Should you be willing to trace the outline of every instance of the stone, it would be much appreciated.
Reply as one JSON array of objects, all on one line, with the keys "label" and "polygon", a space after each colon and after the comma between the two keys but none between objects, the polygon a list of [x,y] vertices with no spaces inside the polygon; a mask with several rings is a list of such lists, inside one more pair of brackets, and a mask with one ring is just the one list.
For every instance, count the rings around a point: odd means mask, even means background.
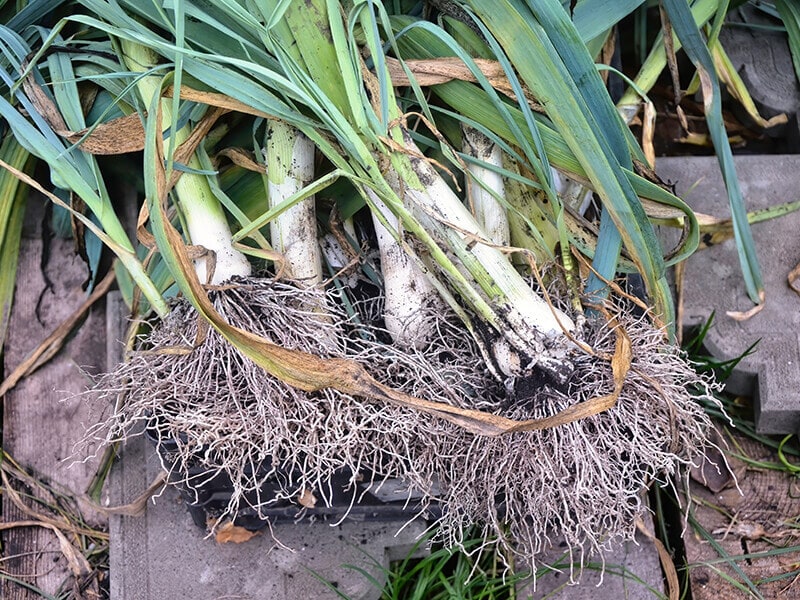
[{"label": "stone", "polygon": [[[741,360],[726,384],[731,393],[752,396],[754,400],[756,428],[761,433],[776,434],[798,433],[800,426],[800,297],[787,283],[787,275],[800,261],[800,211],[779,218],[753,224],[752,229],[766,293],[766,300],[763,310],[748,320],[737,321],[726,314],[730,311],[747,311],[754,306],[747,296],[734,240],[730,239],[694,254],[687,262],[684,278],[683,327],[698,327],[714,315],[713,323],[705,340],[708,351],[718,360],[729,360],[739,356],[756,343],[755,351]],[[736,156],[735,163],[748,212],[798,200],[797,191],[800,187],[800,156],[792,155]],[[675,184],[677,192],[695,211],[723,218],[731,217],[727,197],[716,157],[674,157],[657,159],[656,170],[662,178]]]},{"label": "stone", "polygon": [[741,77],[762,116],[767,119],[784,112],[789,119],[789,124],[775,126],[765,132],[772,137],[787,137],[794,149],[800,144],[796,114],[800,108],[800,92],[785,31],[775,31],[758,26],[775,27],[781,23],[750,4],[730,12],[727,25],[720,31],[720,41],[735,68]]},{"label": "stone", "polygon": [[[518,599],[523,600],[602,600],[606,599],[649,600],[664,594],[665,584],[658,552],[653,542],[637,531],[634,541],[614,544],[605,555],[605,562],[589,559],[581,572],[577,567],[571,576],[569,557],[555,549],[537,561],[537,571],[539,575],[537,580],[527,579],[517,585]],[[648,515],[646,523],[652,534],[652,520]],[[551,565],[550,570],[541,565]]]}]

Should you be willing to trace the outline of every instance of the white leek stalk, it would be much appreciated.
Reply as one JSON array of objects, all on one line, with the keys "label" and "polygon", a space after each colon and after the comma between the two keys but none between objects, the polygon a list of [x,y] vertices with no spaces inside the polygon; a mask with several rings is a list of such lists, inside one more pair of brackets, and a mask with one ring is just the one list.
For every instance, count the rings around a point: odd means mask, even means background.
[{"label": "white leek stalk", "polygon": [[[367,189],[370,200],[385,220],[385,225],[376,212],[371,212],[379,248],[384,287],[384,323],[395,344],[401,347],[422,349],[430,339],[430,314],[441,314],[443,303],[438,293],[422,270],[413,260],[398,240],[403,238],[403,232],[399,220],[372,190]],[[394,176],[393,187],[401,185]],[[386,179],[391,179],[394,174],[389,173]]]},{"label": "white leek stalk", "polygon": [[[317,238],[316,215],[313,195],[302,200],[276,217],[270,224],[270,228],[273,248],[284,256],[286,268],[291,278],[303,285],[311,287],[319,285],[322,281],[321,253]],[[268,174],[268,192],[270,208],[274,208],[312,182],[314,175],[315,146],[311,140],[293,127],[280,121],[270,121],[268,125],[266,151]]]},{"label": "white leek stalk", "polygon": [[[233,247],[231,231],[219,201],[214,195],[205,175],[185,172],[178,180],[174,188],[186,225],[188,235],[193,245],[200,246],[213,253],[214,261],[213,275],[210,279],[207,267],[209,263],[208,256],[195,259],[195,270],[201,282],[217,285],[236,277],[248,277],[252,269],[245,256]],[[122,47],[127,66],[132,72],[145,73],[158,63],[154,52],[139,44],[123,40]],[[144,76],[138,80],[137,87],[145,105],[149,106],[154,96],[160,93],[158,78]],[[175,148],[187,140],[190,134],[189,127],[184,127],[171,136]],[[170,102],[164,99],[161,104],[163,122],[168,126],[172,121],[172,112]],[[187,163],[190,169],[201,170],[201,165],[195,156]]]},{"label": "white leek stalk", "polygon": [[506,375],[518,375],[536,364],[544,368],[558,381],[565,381],[573,369],[564,358],[566,348],[564,332],[574,331],[575,326],[572,319],[537,295],[511,264],[504,253],[488,244],[487,235],[455,193],[428,161],[422,158],[421,152],[407,132],[403,132],[403,141],[410,154],[394,154],[393,164],[400,174],[402,185],[395,187],[391,177],[386,177],[389,183],[425,229],[456,257],[459,270],[464,276],[476,283],[477,293],[464,289],[459,290],[475,311],[505,339],[515,351],[505,358],[499,357],[498,366]]},{"label": "white leek stalk", "polygon": [[[496,245],[505,247],[510,245],[510,227],[506,209],[497,198],[505,198],[505,188],[502,176],[497,171],[475,163],[469,162],[467,168],[474,181],[469,187],[471,204],[476,221],[483,229],[489,241]],[[463,134],[463,149],[465,153],[489,165],[499,168],[503,166],[502,150],[486,136],[474,128],[465,126],[462,130]]]},{"label": "white leek stalk", "polygon": [[[476,221],[482,227],[488,241],[497,246],[506,247],[510,245],[510,225],[506,210],[498,199],[505,196],[505,187],[502,176],[498,172],[480,164],[470,162],[466,165],[472,180],[468,188],[471,208]],[[504,165],[501,148],[485,135],[472,127],[462,126],[462,147],[464,152],[488,165],[500,168]],[[501,372],[507,375],[519,372],[521,368],[518,356],[504,337],[499,337],[491,342],[494,359]]]}]

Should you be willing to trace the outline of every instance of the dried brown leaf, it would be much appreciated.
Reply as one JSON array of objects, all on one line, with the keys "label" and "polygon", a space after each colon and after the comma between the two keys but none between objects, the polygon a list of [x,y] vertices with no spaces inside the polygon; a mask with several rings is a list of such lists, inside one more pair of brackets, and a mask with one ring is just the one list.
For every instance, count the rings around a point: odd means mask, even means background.
[{"label": "dried brown leaf", "polygon": [[96,155],[115,155],[141,151],[144,147],[144,131],[140,116],[135,113],[77,131],[73,131],[65,129],[55,129],[57,133],[73,144],[79,144],[82,151]]},{"label": "dried brown leaf", "polygon": [[297,498],[297,502],[302,506],[309,508],[314,508],[316,505],[317,499],[310,489],[303,489],[301,493]]},{"label": "dried brown leaf", "polygon": [[787,282],[790,288],[796,293],[800,296],[800,287],[797,283],[800,278],[800,263],[797,264],[789,273],[787,277]]},{"label": "dried brown leaf", "polygon": [[215,535],[215,540],[219,543],[243,543],[248,541],[259,534],[259,532],[254,532],[242,527],[234,525],[232,521],[227,521],[217,527]]},{"label": "dried brown leaf", "polygon": [[143,493],[139,495],[136,499],[128,504],[110,507],[105,507],[90,501],[92,508],[107,515],[117,515],[138,517],[143,515],[146,509],[148,501],[153,497],[153,495],[166,485],[166,473],[160,473],[153,481]]},{"label": "dried brown leaf", "polygon": [[[186,86],[181,86],[180,99],[197,102],[229,111],[252,115],[254,116],[274,119],[276,116],[255,109],[224,94],[197,90]],[[169,86],[164,89],[163,94],[164,97],[172,97],[174,94],[174,86]]]},{"label": "dried brown leaf", "polygon": [[233,163],[238,166],[251,171],[263,174],[265,171],[265,167],[254,160],[250,153],[240,148],[227,148],[218,152],[216,156],[223,156],[228,158]]},{"label": "dried brown leaf", "polygon": [[656,116],[656,110],[653,102],[644,102],[644,112],[642,124],[642,147],[649,166],[650,168],[654,168],[656,159],[653,140],[654,139]]},{"label": "dried brown leaf", "polygon": [[[413,75],[419,85],[424,87],[441,84],[456,80],[471,82],[476,82],[477,78],[467,65],[460,58],[450,57],[445,58],[406,60],[403,64]],[[512,98],[517,98],[500,63],[496,61],[483,59],[475,59],[476,64],[483,75],[487,78],[494,89]],[[399,87],[409,86],[412,82],[400,61],[387,56],[387,67],[393,85]],[[524,90],[526,98],[531,106],[535,110],[543,112],[542,108],[529,91]]]},{"label": "dried brown leaf", "polygon": [[669,600],[679,600],[681,587],[675,566],[671,555],[662,541],[653,534],[648,527],[646,527],[641,518],[637,518],[636,523],[637,529],[650,540],[652,541],[658,553],[662,568],[666,577],[668,588]]}]

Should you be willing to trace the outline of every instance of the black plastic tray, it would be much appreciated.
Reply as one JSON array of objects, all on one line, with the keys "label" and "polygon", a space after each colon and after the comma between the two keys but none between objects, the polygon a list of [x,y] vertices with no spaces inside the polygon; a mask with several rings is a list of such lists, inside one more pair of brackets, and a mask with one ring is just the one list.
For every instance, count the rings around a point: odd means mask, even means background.
[{"label": "black plastic tray", "polygon": [[[254,491],[244,497],[232,524],[253,531],[261,530],[271,523],[292,522],[303,520],[334,522],[343,520],[359,522],[370,521],[387,521],[409,519],[422,512],[428,518],[436,518],[442,514],[438,504],[432,503],[423,509],[417,499],[384,500],[370,491],[371,472],[360,473],[359,480],[365,483],[352,487],[353,476],[351,470],[343,469],[334,472],[324,494],[314,491],[318,503],[313,507],[305,507],[291,500],[277,499],[280,473],[267,477],[268,471],[264,468],[265,478],[258,492]],[[171,481],[180,492],[195,523],[203,529],[226,512],[233,492],[233,484],[228,476],[221,472],[213,473],[206,468],[190,467],[188,472],[173,473]],[[160,437],[155,429],[150,427],[145,430],[146,435],[155,446],[163,463],[167,468],[174,469],[176,453],[178,446],[174,439]],[[187,479],[193,483],[186,484]]]}]

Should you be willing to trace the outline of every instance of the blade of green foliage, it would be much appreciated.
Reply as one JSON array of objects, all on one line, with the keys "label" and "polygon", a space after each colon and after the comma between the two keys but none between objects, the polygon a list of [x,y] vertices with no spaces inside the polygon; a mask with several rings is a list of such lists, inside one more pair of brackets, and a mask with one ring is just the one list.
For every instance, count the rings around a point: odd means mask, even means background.
[{"label": "blade of green foliage", "polygon": [[[604,134],[613,154],[621,167],[632,170],[632,161],[628,149],[627,130],[611,100],[602,79],[598,75],[593,60],[583,45],[577,30],[572,25],[563,10],[549,8],[546,3],[529,3],[532,13],[549,34],[550,38],[576,84],[596,122],[594,131],[600,135]],[[616,227],[611,212],[607,210],[602,213],[596,251],[592,264],[593,270],[587,283],[585,291],[589,298],[600,300],[607,296],[609,289],[605,282],[614,279],[622,246],[622,237]]]},{"label": "blade of green foliage", "polygon": [[[380,168],[362,136],[369,138],[369,132],[358,132],[333,102],[326,102],[324,93],[310,77],[294,70],[286,76],[260,64],[229,56],[209,55],[187,48],[183,50],[183,69],[216,91],[226,94],[262,112],[280,117],[302,131],[312,139],[323,154],[345,173],[350,173],[351,177],[368,179],[386,195],[384,199],[401,218],[406,229],[420,239],[457,289],[481,312],[492,310],[426,231],[411,215],[380,175]],[[157,32],[131,23],[127,17],[120,17],[121,28],[90,17],[78,16],[74,20],[138,43],[144,43],[169,58],[176,52],[175,46],[159,36]],[[269,87],[307,107],[303,114],[281,100]],[[336,138],[339,149],[323,133],[327,131]],[[104,19],[115,15],[114,11],[102,12]],[[99,8],[99,0],[86,0]],[[313,114],[317,120],[310,118],[305,114]],[[326,77],[335,77],[333,73],[326,73]],[[318,29],[323,35],[326,29]]]},{"label": "blade of green foliage", "polygon": [[795,0],[775,0],[776,7],[786,28],[788,35],[789,44],[796,76],[800,81],[800,7]]},{"label": "blade of green foliage", "polygon": [[616,25],[629,14],[645,2],[642,0],[617,0],[610,2],[606,0],[580,0],[575,6],[572,16],[575,28],[583,41],[585,43],[599,36]]},{"label": "blade of green foliage", "polygon": [[[119,257],[152,305],[161,315],[168,312],[165,303],[149,278],[115,212],[114,207],[101,180],[97,178],[86,155],[78,150],[70,150],[66,143],[55,133],[36,108],[24,94],[17,92],[15,97],[26,113],[27,118],[5,98],[0,97],[0,113],[21,145],[29,152],[46,162],[50,168],[52,179],[56,187],[73,190],[84,202],[101,223],[106,233],[112,241],[112,249]],[[9,29],[0,26],[0,50],[16,68],[13,75],[0,67],[0,78],[10,89],[16,85],[15,75],[20,71],[19,63],[29,53],[21,39]]]},{"label": "blade of green foliage", "polygon": [[724,125],[721,109],[720,89],[712,58],[685,0],[664,0],[664,7],[672,23],[673,28],[685,51],[696,67],[703,83],[704,106],[706,119],[718,159],[728,194],[740,262],[748,294],[752,301],[757,304],[763,301],[763,283],[754,242],[747,218],[747,213],[736,173],[732,152]]},{"label": "blade of green foliage", "polygon": [[[17,270],[22,227],[28,190],[16,177],[3,169],[0,173],[0,349],[4,345],[12,303]],[[11,135],[6,135],[0,148],[0,159],[18,169],[23,171],[31,156]]]},{"label": "blade of green foliage", "polygon": [[[549,37],[558,35],[559,31],[548,31],[522,2],[511,0],[488,2],[471,0],[467,2],[499,39],[506,40],[505,49],[523,80],[544,106],[548,116],[580,162],[615,223],[629,252],[644,278],[657,312],[668,325],[673,323],[673,310],[672,299],[666,284],[664,265],[658,241],[638,198],[623,171],[619,160],[607,140],[607,133],[600,131],[593,113],[564,62],[570,57],[561,57]],[[563,11],[561,4],[553,0],[537,3],[540,12],[551,13],[549,20],[558,21],[557,11]],[[610,102],[606,93],[591,99],[597,103]],[[592,75],[600,79],[595,70]]]},{"label": "blade of green foliage", "polygon": [[68,0],[30,0],[22,9],[17,12],[7,21],[6,26],[14,31],[21,32],[29,26],[38,22],[45,17],[52,15],[53,12],[62,5],[66,4]]},{"label": "blade of green foliage", "polygon": [[[46,58],[51,81],[50,88],[61,113],[68,127],[74,131],[78,131],[86,127],[81,101],[74,70],[71,56],[65,53],[55,53]],[[90,291],[97,278],[101,254],[102,244],[96,236],[90,231],[86,231],[84,240],[90,273],[90,286],[86,291]],[[103,175],[94,156],[84,155],[86,163],[91,172],[101,196],[108,196]],[[56,42],[63,44],[63,39]]]},{"label": "blade of green foliage", "polygon": [[[501,146],[510,156],[518,156],[512,147],[502,145],[502,139],[517,145],[521,136],[530,138],[531,133],[521,112],[517,107],[504,104],[503,111],[499,110],[492,96],[476,85],[461,81],[453,81],[430,88],[447,105],[454,107],[457,111],[446,113],[486,132],[492,131],[501,141]],[[627,169],[623,169],[637,195],[679,210],[686,220],[687,233],[677,253],[668,263],[673,264],[688,257],[697,248],[699,233],[697,222],[692,210],[679,198]],[[453,55],[448,45],[426,28],[409,26],[411,20],[395,18],[395,28],[400,31],[398,41],[403,55],[409,58],[428,59]],[[570,149],[562,136],[553,128],[553,123],[536,113],[536,130],[539,134],[549,162],[557,168],[579,180],[588,180],[585,170]]]}]

